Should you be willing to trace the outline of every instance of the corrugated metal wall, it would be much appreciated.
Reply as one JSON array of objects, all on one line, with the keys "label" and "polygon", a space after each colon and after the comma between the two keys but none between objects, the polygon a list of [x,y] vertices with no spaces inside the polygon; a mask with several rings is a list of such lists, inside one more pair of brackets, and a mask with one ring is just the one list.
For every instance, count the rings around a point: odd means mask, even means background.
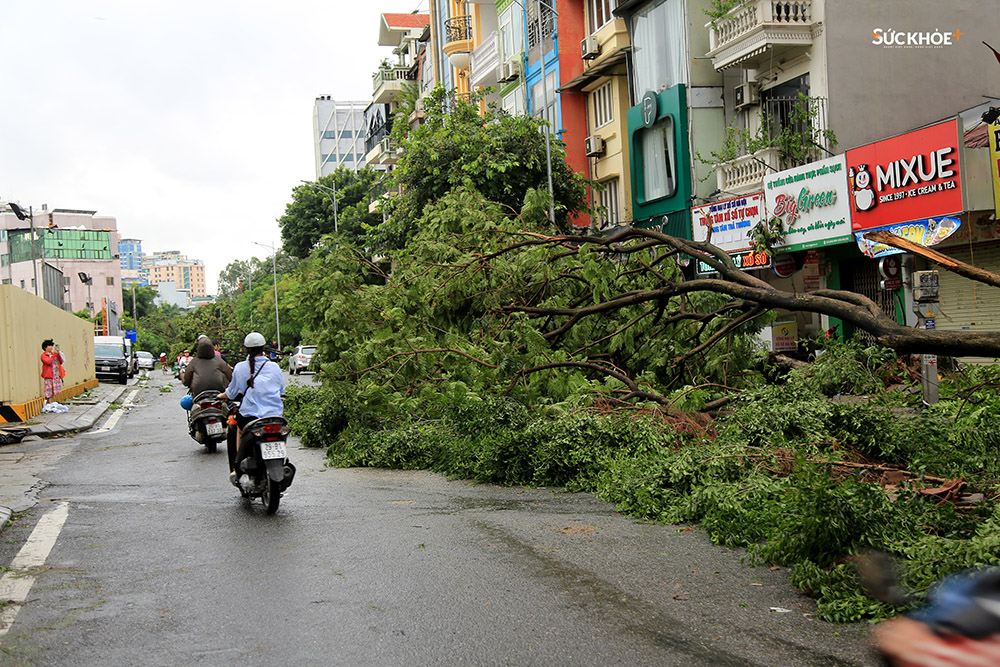
[{"label": "corrugated metal wall", "polygon": [[[1000,288],[974,281],[934,266],[926,266],[927,270],[938,268],[939,282],[940,313],[935,322],[936,328],[951,331],[965,330],[976,331],[1000,331]],[[949,248],[941,252],[957,260],[985,270],[1000,273],[1000,245],[968,248]],[[970,358],[962,359],[971,363],[992,363],[994,359]]]},{"label": "corrugated metal wall", "polygon": [[26,291],[12,285],[0,285],[0,403],[9,404],[25,403],[42,396],[41,363],[41,342],[49,337],[58,343],[65,357],[67,374],[63,384],[68,386],[82,383],[95,377],[94,362],[93,328],[90,323],[56,307]]}]

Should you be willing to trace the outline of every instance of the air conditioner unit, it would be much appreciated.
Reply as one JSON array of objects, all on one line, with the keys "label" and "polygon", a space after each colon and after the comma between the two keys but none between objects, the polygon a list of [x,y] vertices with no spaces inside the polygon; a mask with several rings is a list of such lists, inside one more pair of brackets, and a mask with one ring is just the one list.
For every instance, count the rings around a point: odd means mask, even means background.
[{"label": "air conditioner unit", "polygon": [[511,81],[518,78],[519,74],[519,64],[515,61],[510,61],[502,64],[501,67],[503,76],[500,80],[504,82]]},{"label": "air conditioner unit", "polygon": [[381,140],[381,149],[383,153],[389,153],[393,148],[392,138],[387,137]]},{"label": "air conditioner unit", "polygon": [[595,36],[590,36],[583,39],[581,43],[582,51],[582,58],[586,60],[594,59],[598,57],[600,53],[600,44]]},{"label": "air conditioner unit", "polygon": [[734,109],[741,110],[752,105],[759,103],[760,99],[759,94],[759,84],[755,81],[750,81],[739,85],[735,88],[734,95]]},{"label": "air conditioner unit", "polygon": [[598,157],[604,154],[605,150],[605,143],[604,139],[596,135],[592,135],[585,138],[585,152],[587,157]]}]

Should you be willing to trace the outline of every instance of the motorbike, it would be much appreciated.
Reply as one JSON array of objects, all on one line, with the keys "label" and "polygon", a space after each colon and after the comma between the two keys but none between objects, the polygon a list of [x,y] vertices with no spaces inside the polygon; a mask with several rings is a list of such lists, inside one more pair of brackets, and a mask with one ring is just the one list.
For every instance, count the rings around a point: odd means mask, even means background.
[{"label": "motorbike", "polygon": [[202,391],[195,397],[188,415],[189,434],[197,442],[205,446],[209,453],[215,453],[218,443],[226,439],[226,412],[224,403],[218,399],[218,390]]},{"label": "motorbike", "polygon": [[[287,456],[286,441],[290,432],[286,420],[281,417],[266,417],[249,422],[242,431],[240,446],[240,457],[234,462],[237,473],[237,487],[244,498],[260,498],[268,514],[273,514],[278,508],[281,495],[291,484],[295,474],[295,468]],[[229,418],[228,440],[229,450],[234,456],[237,429],[234,408]]]},{"label": "motorbike", "polygon": [[861,569],[862,582],[873,597],[893,606],[912,608],[906,614],[878,624],[874,629],[875,646],[885,664],[903,667],[920,667],[926,665],[975,665],[1000,664],[1000,569],[993,567],[974,568],[948,576],[930,589],[924,604],[914,609],[915,601],[901,589],[894,563],[883,555],[868,556]]}]

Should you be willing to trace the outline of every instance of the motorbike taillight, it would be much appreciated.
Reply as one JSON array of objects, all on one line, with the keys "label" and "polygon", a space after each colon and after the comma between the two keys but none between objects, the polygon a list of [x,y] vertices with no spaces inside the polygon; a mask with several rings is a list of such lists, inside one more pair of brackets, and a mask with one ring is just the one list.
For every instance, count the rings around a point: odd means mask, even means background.
[{"label": "motorbike taillight", "polygon": [[199,404],[200,409],[208,409],[212,408],[217,409],[221,409],[221,404],[217,402],[204,402]]},{"label": "motorbike taillight", "polygon": [[275,423],[277,424],[267,424],[262,427],[262,433],[266,434],[271,435],[277,434],[284,435],[288,433],[288,429],[284,425]]}]

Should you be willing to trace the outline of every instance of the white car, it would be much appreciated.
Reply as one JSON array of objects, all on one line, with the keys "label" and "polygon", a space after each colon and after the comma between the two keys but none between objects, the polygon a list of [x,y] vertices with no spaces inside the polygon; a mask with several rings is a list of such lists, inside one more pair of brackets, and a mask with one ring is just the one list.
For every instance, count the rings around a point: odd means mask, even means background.
[{"label": "white car", "polygon": [[316,351],[316,346],[309,346],[301,345],[296,347],[292,354],[288,358],[288,367],[290,374],[295,375],[308,369],[311,360]]},{"label": "white car", "polygon": [[139,369],[145,369],[152,370],[155,365],[155,359],[151,353],[144,351],[138,351],[136,354],[138,366]]}]

